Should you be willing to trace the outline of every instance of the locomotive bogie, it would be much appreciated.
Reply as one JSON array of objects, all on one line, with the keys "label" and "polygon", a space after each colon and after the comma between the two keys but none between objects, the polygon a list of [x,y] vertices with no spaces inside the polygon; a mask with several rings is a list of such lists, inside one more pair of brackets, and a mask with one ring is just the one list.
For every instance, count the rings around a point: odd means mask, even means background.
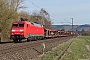
[{"label": "locomotive bogie", "polygon": [[27,37],[31,40],[39,40],[44,39],[44,35],[31,35]]},{"label": "locomotive bogie", "polygon": [[14,39],[12,40],[16,43],[17,42],[20,42],[23,38],[24,40],[24,37],[20,35],[13,35],[9,38]]}]

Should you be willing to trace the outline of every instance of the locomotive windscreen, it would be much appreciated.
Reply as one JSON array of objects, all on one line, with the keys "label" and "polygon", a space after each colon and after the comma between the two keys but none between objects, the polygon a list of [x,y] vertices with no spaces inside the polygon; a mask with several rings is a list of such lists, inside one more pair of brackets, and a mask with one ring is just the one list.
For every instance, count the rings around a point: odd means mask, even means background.
[{"label": "locomotive windscreen", "polygon": [[24,27],[24,24],[13,24],[12,27]]}]

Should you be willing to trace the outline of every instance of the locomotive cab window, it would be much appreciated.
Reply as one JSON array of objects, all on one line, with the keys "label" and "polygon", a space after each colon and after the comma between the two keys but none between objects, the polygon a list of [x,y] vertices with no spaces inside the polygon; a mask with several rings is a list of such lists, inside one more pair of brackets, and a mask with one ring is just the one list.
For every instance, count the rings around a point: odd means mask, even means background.
[{"label": "locomotive cab window", "polygon": [[13,24],[12,27],[18,27],[18,24]]},{"label": "locomotive cab window", "polygon": [[19,27],[24,27],[24,24],[19,24]]},{"label": "locomotive cab window", "polygon": [[13,24],[12,27],[24,27],[24,24]]}]

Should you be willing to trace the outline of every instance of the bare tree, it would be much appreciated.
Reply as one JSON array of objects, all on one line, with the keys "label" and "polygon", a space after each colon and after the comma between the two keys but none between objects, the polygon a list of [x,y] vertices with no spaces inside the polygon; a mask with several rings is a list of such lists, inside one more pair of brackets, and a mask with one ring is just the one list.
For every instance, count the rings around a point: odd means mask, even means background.
[{"label": "bare tree", "polygon": [[11,8],[11,6],[14,10],[15,11],[16,11],[21,8],[27,8],[23,6],[22,7],[22,3],[26,0],[6,0],[6,4]]},{"label": "bare tree", "polygon": [[42,22],[42,26],[43,24],[45,28],[51,28],[52,23],[50,17],[49,13],[44,9],[43,8],[40,10],[40,14],[42,18],[41,20]]}]

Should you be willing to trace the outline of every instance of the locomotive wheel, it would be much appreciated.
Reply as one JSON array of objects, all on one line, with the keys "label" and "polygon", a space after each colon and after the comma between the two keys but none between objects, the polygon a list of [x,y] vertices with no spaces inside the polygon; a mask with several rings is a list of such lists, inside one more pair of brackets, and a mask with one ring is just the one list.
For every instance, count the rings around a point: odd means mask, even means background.
[{"label": "locomotive wheel", "polygon": [[21,42],[21,39],[19,39],[18,42]]},{"label": "locomotive wheel", "polygon": [[14,41],[14,43],[16,43],[20,42],[20,40],[16,38],[17,39],[13,39]]},{"label": "locomotive wheel", "polygon": [[27,37],[27,42],[31,42],[30,41]]},{"label": "locomotive wheel", "polygon": [[15,43],[19,42],[15,39],[14,42]]}]

